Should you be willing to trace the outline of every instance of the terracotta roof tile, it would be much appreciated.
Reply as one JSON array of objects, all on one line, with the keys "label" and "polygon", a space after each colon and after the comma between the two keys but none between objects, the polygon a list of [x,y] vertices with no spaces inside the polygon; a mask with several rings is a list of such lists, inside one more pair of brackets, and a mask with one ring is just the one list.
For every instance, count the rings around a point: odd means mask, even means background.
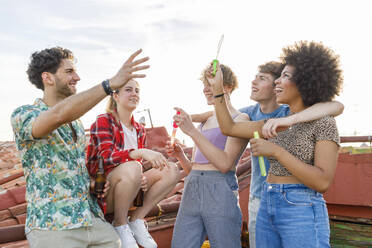
[{"label": "terracotta roof tile", "polygon": [[[8,243],[9,242],[13,242],[23,240],[27,239],[26,238],[24,231],[24,225],[22,224],[19,224],[15,225],[8,226],[2,227],[0,227],[0,244]],[[2,245],[0,246],[3,247]]]},{"label": "terracotta roof tile", "polygon": [[2,243],[0,247],[3,248],[29,248],[29,244],[28,244],[27,240],[23,240],[19,241],[13,242],[3,244]]},{"label": "terracotta roof tile", "polygon": [[21,204],[20,204],[9,208],[9,210],[12,215],[12,216],[16,216],[26,213],[27,209],[27,204],[26,202]]},{"label": "terracotta roof tile", "polygon": [[24,176],[24,173],[22,168],[18,169],[12,168],[13,169],[9,169],[0,171],[0,185],[2,185],[10,181],[18,178]]},{"label": "terracotta roof tile", "polygon": [[11,191],[5,190],[0,192],[0,210],[4,210],[9,208],[10,207],[17,205],[16,201],[13,196],[10,192]]},{"label": "terracotta roof tile", "polygon": [[26,202],[25,195],[26,191],[26,187],[24,186],[20,186],[22,187],[17,187],[11,188],[8,190],[13,196],[17,204],[18,204]]},{"label": "terracotta roof tile", "polygon": [[2,221],[13,217],[13,216],[9,209],[4,209],[6,210],[1,210],[0,213],[0,221]]},{"label": "terracotta roof tile", "polygon": [[11,189],[15,187],[22,186],[26,185],[25,177],[23,176],[16,178],[5,183],[1,185],[2,188],[6,190],[7,189]]},{"label": "terracotta roof tile", "polygon": [[2,221],[0,221],[0,227],[10,226],[19,224],[17,220],[14,218],[10,218]]},{"label": "terracotta roof tile", "polygon": [[16,218],[18,222],[18,224],[25,224],[26,218],[26,213],[18,215],[17,214]]}]

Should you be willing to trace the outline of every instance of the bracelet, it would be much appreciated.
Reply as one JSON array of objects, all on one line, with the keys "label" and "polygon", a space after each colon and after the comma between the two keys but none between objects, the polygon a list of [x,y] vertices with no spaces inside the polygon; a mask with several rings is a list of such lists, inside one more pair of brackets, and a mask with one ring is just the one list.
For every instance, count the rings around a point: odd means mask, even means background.
[{"label": "bracelet", "polygon": [[224,96],[225,93],[223,93],[219,94],[212,97],[217,98]]},{"label": "bracelet", "polygon": [[110,86],[109,83],[109,79],[104,80],[102,83],[101,83],[104,90],[107,95],[112,95],[113,91]]},{"label": "bracelet", "polygon": [[162,216],[164,212],[164,211],[159,203],[158,205],[157,203],[158,211],[159,209],[158,217]]}]

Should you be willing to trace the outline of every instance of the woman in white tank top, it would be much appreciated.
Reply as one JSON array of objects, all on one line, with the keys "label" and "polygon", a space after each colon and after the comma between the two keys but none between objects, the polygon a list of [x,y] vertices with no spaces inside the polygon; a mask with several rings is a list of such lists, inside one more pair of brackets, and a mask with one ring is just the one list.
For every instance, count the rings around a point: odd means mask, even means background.
[{"label": "woman in white tank top", "polygon": [[[137,243],[146,248],[158,247],[148,232],[144,219],[148,212],[173,189],[179,179],[179,172],[175,163],[168,163],[166,159],[161,153],[146,149],[145,144],[145,139],[146,135],[144,127],[140,124],[134,121],[133,112],[138,106],[140,98],[140,89],[137,81],[131,80],[121,88],[113,93],[108,104],[107,113],[98,116],[96,122],[92,124],[90,140],[87,155],[87,165],[90,173],[93,177],[95,172],[94,168],[99,157],[103,157],[104,163],[105,173],[110,184],[110,188],[106,198],[107,208],[107,213],[114,213],[114,220],[113,224],[121,239],[122,243],[122,247],[138,247]],[[143,206],[136,208],[128,220],[128,211],[141,187],[145,192]],[[151,162],[153,168],[145,172],[142,171],[142,159]]]}]

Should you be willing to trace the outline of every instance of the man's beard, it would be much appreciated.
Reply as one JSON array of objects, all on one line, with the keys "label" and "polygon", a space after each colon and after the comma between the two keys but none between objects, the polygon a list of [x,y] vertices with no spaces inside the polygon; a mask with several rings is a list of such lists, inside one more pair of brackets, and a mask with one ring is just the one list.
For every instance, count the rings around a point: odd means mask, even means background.
[{"label": "man's beard", "polygon": [[68,85],[69,84],[65,84],[61,83],[58,79],[56,82],[56,91],[57,95],[62,96],[64,98],[66,98],[70,96],[75,94],[76,92],[71,89]]}]

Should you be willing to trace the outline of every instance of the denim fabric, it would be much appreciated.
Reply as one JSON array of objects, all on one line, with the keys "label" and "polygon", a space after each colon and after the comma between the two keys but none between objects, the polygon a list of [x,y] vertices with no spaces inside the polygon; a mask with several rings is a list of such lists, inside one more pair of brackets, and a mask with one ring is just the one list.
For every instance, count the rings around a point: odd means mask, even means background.
[{"label": "denim fabric", "polygon": [[172,248],[200,248],[207,235],[212,248],[241,248],[241,243],[240,236],[241,232],[242,216],[238,200],[238,189],[237,178],[234,172],[230,171],[226,175],[217,171],[208,171],[192,170],[185,180],[185,185],[181,204],[177,216],[172,239]]},{"label": "denim fabric", "polygon": [[[259,103],[246,107],[239,110],[240,112],[245,113],[249,116],[250,120],[257,121],[266,119],[284,117],[289,115],[290,111],[289,106],[284,104],[279,106],[277,109],[270,113],[264,113],[261,111],[261,107]],[[266,180],[266,176],[261,175],[260,169],[258,161],[258,157],[252,155],[251,160],[251,176],[250,191],[250,195],[254,195],[255,197],[260,198],[261,197],[262,183]],[[268,159],[264,157],[266,168],[266,173],[268,173],[270,166]]]},{"label": "denim fabric", "polygon": [[264,182],[260,206],[257,218],[256,229],[256,247],[271,248],[281,247],[290,248],[306,247],[317,248],[330,247],[329,240],[330,236],[330,232],[328,214],[325,202],[321,194],[309,188],[302,184],[271,184]]},{"label": "denim fabric", "polygon": [[260,198],[256,197],[252,194],[250,194],[249,199],[248,207],[249,219],[248,225],[249,237],[249,244],[250,248],[256,248],[255,238],[256,228],[256,221],[259,208],[260,204]]}]

